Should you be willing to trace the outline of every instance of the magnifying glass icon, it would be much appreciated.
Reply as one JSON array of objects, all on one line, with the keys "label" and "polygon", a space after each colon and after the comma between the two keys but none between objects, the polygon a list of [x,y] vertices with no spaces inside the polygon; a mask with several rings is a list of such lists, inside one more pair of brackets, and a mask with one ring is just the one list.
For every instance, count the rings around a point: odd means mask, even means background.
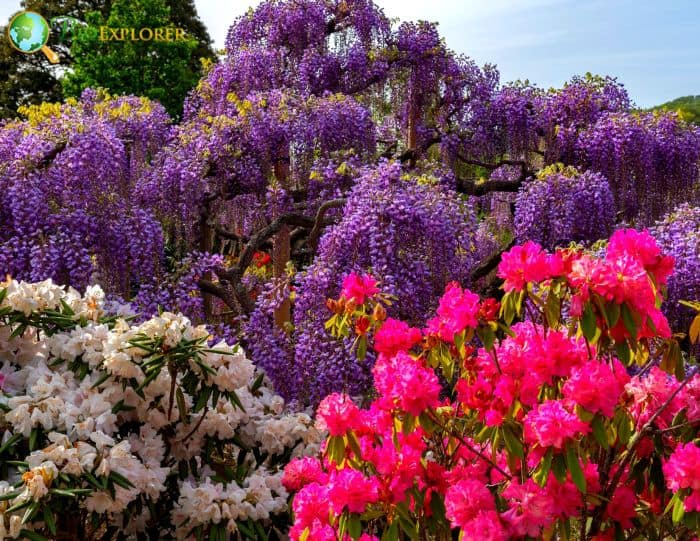
[{"label": "magnifying glass icon", "polygon": [[58,54],[46,46],[50,36],[50,27],[48,23],[42,16],[35,12],[29,11],[25,11],[19,13],[12,18],[7,28],[7,36],[12,47],[18,51],[25,54],[32,54],[41,51],[52,64],[57,64],[60,60]]}]

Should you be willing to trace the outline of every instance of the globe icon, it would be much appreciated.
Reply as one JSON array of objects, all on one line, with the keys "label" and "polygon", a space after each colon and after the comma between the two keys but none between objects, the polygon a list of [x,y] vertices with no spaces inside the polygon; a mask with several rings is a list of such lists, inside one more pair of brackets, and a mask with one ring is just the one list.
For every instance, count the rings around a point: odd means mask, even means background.
[{"label": "globe icon", "polygon": [[8,28],[8,36],[12,46],[21,52],[30,54],[40,51],[46,44],[48,40],[50,32],[50,28],[47,22],[42,16],[37,13],[29,11],[26,11],[19,14],[12,19]]}]

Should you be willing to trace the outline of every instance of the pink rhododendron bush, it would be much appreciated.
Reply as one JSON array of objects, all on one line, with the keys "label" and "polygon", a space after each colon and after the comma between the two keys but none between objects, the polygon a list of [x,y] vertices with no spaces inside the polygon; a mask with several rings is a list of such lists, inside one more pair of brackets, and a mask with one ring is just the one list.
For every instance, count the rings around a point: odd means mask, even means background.
[{"label": "pink rhododendron bush", "polygon": [[284,412],[283,400],[273,392],[240,348],[222,342],[212,346],[205,326],[194,326],[183,316],[165,312],[138,325],[106,312],[101,288],[90,286],[84,296],[49,282],[28,283],[9,280],[0,284],[0,538],[59,539],[220,539],[242,535],[265,540],[288,528],[287,492],[282,483],[282,467],[292,457],[318,453],[320,437],[308,414]]},{"label": "pink rhododendron bush", "polygon": [[436,314],[421,330],[387,317],[384,306],[392,301],[370,275],[351,274],[345,281],[340,299],[327,301],[333,314],[325,327],[335,336],[354,339],[358,357],[365,358],[368,346],[378,354],[373,370],[374,392],[367,404],[357,404],[344,393],[325,397],[317,409],[317,426],[329,433],[319,458],[301,457],[287,465],[282,482],[294,494],[291,539],[305,541],[334,540],[523,540],[692,539],[698,533],[700,512],[700,376],[682,353],[660,309],[674,259],[663,255],[649,233],[622,229],[612,236],[603,255],[572,248],[549,253],[531,241],[504,253],[498,270],[506,292],[501,302],[480,297],[454,283],[447,287]]}]

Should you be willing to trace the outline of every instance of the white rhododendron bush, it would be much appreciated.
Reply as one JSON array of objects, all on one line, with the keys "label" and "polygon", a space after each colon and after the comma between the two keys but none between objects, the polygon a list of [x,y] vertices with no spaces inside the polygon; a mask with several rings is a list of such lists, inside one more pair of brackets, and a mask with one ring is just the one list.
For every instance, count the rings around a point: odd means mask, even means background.
[{"label": "white rhododendron bush", "polygon": [[293,457],[316,453],[320,438],[308,414],[283,412],[283,403],[239,347],[222,342],[212,346],[205,326],[193,326],[187,318],[167,312],[139,324],[106,312],[102,290],[93,286],[83,295],[47,281],[33,284],[8,280],[0,284],[0,538],[55,539],[224,539],[228,532],[243,539],[275,539],[286,529],[288,495],[281,482],[282,468]]}]

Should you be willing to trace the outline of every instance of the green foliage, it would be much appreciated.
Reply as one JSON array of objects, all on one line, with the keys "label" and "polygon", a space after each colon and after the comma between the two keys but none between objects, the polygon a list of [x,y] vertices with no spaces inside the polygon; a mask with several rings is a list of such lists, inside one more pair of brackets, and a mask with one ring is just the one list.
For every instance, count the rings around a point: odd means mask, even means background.
[{"label": "green foliage", "polygon": [[695,96],[688,96],[680,97],[650,109],[653,111],[672,111],[677,113],[681,119],[700,126],[700,95]]},{"label": "green foliage", "polygon": [[79,30],[73,41],[71,52],[75,59],[73,72],[64,77],[63,88],[67,96],[78,96],[86,87],[103,87],[115,94],[135,94],[160,101],[173,116],[180,117],[184,98],[202,74],[192,67],[198,45],[196,38],[186,34],[186,39],[169,41],[159,40],[103,40],[108,32],[101,33],[100,27],[135,29],[137,37],[140,29],[174,27],[169,8],[164,0],[116,0],[106,22],[100,13],[91,13],[86,16],[88,26]]}]

